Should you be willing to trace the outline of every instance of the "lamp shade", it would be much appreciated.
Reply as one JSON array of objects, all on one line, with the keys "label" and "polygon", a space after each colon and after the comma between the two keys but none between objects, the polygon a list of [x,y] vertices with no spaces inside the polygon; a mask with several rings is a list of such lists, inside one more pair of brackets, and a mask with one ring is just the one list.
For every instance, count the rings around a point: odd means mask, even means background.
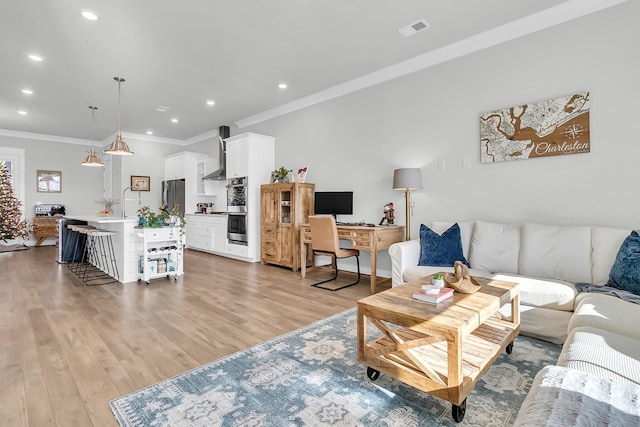
[{"label": "lamp shade", "polygon": [[85,159],[81,164],[84,166],[95,167],[103,167],[105,166],[103,162],[99,159],[95,152],[93,148],[91,150]]},{"label": "lamp shade", "polygon": [[116,134],[116,138],[111,144],[108,149],[104,150],[104,153],[108,154],[117,155],[133,155],[134,153],[130,150],[128,146],[121,136],[120,130],[118,130]]},{"label": "lamp shade", "polygon": [[421,170],[418,168],[403,168],[394,170],[393,189],[396,190],[417,190],[422,189],[422,183]]}]

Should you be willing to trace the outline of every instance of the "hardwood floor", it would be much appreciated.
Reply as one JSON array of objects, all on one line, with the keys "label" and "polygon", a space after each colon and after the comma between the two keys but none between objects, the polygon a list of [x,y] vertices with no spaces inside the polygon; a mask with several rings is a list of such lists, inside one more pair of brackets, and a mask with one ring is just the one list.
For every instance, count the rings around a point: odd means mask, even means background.
[{"label": "hardwood floor", "polygon": [[54,246],[43,246],[24,251],[0,254],[2,277],[0,284],[0,426],[118,426],[108,405],[110,400],[354,306],[357,300],[369,294],[368,277],[364,276],[358,285],[335,292],[309,287],[327,271],[311,271],[305,280],[290,270],[274,266],[247,263],[188,250],[185,255],[185,275],[176,280],[155,279],[148,285],[133,283],[87,287],[65,266],[55,262]]}]

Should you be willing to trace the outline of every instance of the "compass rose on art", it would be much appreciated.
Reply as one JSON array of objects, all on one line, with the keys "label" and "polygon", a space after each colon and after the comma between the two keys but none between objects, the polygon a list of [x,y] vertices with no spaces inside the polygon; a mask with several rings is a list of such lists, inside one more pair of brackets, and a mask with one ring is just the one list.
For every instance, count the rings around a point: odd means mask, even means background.
[{"label": "compass rose on art", "polygon": [[583,128],[581,125],[577,124],[572,124],[566,128],[564,133],[567,138],[574,140],[579,138],[584,132]]}]

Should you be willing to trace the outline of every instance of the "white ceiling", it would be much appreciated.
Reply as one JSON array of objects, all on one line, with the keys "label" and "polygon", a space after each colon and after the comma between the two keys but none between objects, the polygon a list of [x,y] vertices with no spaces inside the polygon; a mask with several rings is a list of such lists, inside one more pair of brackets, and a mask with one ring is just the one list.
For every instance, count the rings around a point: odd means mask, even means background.
[{"label": "white ceiling", "polygon": [[[3,2],[0,8],[0,134],[31,133],[86,140],[91,138],[91,104],[98,107],[94,120],[95,140],[108,140],[116,130],[117,84],[112,77],[123,77],[121,108],[123,133],[143,134],[152,129],[155,139],[193,140],[222,126],[237,123],[242,126],[325,99],[420,68],[545,27],[569,19],[625,0],[274,0],[187,0],[182,2],[163,0],[23,0]],[[405,39],[397,30],[421,18],[427,19],[432,28]],[[98,21],[88,21],[79,14],[82,9],[91,9],[99,14]],[[32,52],[45,58],[39,64],[26,58]],[[33,89],[33,96],[20,93],[23,88]],[[171,107],[167,112],[155,111],[158,106]],[[280,81],[288,84],[286,91],[278,88]],[[215,100],[215,106],[206,106],[207,99]],[[173,117],[180,119],[176,125],[169,121]],[[18,115],[17,110],[28,111],[27,115]],[[400,62],[406,66],[388,68]]]}]

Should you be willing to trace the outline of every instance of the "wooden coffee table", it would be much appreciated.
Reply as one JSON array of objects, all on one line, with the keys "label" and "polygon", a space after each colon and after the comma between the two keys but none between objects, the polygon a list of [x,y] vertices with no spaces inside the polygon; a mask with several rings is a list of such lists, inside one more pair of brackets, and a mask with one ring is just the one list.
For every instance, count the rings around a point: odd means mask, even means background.
[{"label": "wooden coffee table", "polygon": [[[466,409],[466,398],[473,389],[476,382],[504,350],[511,354],[514,338],[519,334],[519,284],[475,277],[482,288],[474,294],[464,294],[455,292],[453,298],[437,304],[414,300],[410,295],[423,284],[429,284],[433,275],[362,299],[357,304],[357,326],[358,360],[368,366],[367,375],[372,380],[376,380],[381,372],[391,376],[405,383],[452,403],[452,416],[457,423],[463,420]],[[383,333],[381,337],[368,341],[367,334],[367,319]],[[511,315],[508,319],[498,313],[499,308],[511,302]]]}]

